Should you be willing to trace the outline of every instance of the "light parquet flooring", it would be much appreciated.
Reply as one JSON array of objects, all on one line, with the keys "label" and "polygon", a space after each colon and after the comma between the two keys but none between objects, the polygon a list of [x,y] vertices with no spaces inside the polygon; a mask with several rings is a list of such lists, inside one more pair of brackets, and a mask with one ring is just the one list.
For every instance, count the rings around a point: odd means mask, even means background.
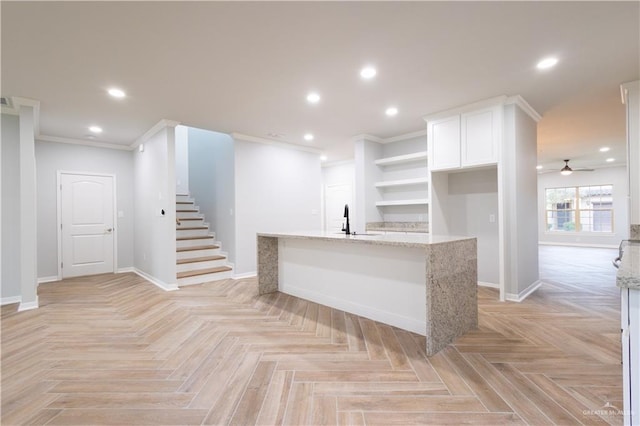
[{"label": "light parquet flooring", "polygon": [[[225,280],[166,293],[133,274],[108,275],[71,279],[39,287],[40,309],[18,313],[14,304],[2,308],[2,425],[42,424],[57,425],[119,424],[188,425],[283,425],[532,424],[621,424],[622,399],[619,330],[619,294],[613,282],[614,272],[596,264],[583,278],[561,280],[563,263],[545,262],[549,267],[541,273],[548,283],[523,303],[499,303],[496,290],[479,288],[480,327],[429,359],[424,354],[424,337],[280,293],[258,296],[256,279]],[[583,271],[581,265],[572,268],[577,277]]]}]

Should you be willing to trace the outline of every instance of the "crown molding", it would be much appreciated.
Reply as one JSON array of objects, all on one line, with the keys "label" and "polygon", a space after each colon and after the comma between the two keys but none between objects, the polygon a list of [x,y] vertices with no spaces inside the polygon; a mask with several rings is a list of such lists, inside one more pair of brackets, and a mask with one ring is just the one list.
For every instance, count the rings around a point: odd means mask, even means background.
[{"label": "crown molding", "polygon": [[130,151],[134,149],[129,146],[116,144],[115,143],[101,142],[63,137],[54,136],[46,135],[40,135],[35,138],[39,141],[79,145],[99,148],[114,149],[119,150]]},{"label": "crown molding", "polygon": [[18,116],[19,114],[18,110],[12,107],[6,106],[3,105],[1,108],[1,113],[4,114]]},{"label": "crown molding", "polygon": [[233,132],[229,135],[235,140],[243,141],[268,145],[276,146],[287,149],[290,149],[308,152],[316,154],[322,154],[322,150],[317,148],[300,145],[287,142],[280,141],[276,141],[271,139],[259,137]]},{"label": "crown molding", "polygon": [[360,140],[366,140],[379,143],[385,143],[385,140],[376,136],[368,134],[359,134],[354,136],[350,139],[354,142]]},{"label": "crown molding", "polygon": [[542,117],[523,97],[519,95],[515,95],[508,98],[504,101],[504,104],[515,104],[532,118],[536,123],[540,121]]},{"label": "crown molding", "polygon": [[628,94],[630,90],[639,90],[640,88],[640,80],[636,80],[636,81],[627,82],[620,85],[621,98],[622,104],[626,104],[628,100]]},{"label": "crown molding", "polygon": [[129,146],[131,150],[135,149],[141,144],[148,140],[157,133],[162,130],[166,128],[174,128],[182,123],[181,122],[166,119],[162,119]]},{"label": "crown molding", "polygon": [[423,116],[423,121],[429,121],[445,117],[470,111],[493,106],[504,104],[508,97],[504,95],[494,97],[459,106],[430,114]]},{"label": "crown molding", "polygon": [[321,167],[324,168],[339,166],[347,165],[351,165],[355,164],[355,160],[353,159],[349,159],[345,160],[339,160],[328,162],[322,163]]},{"label": "crown molding", "polygon": [[390,143],[402,141],[411,139],[419,137],[426,136],[427,134],[427,130],[425,127],[425,129],[396,136],[382,139],[382,143],[387,144],[385,143]]}]

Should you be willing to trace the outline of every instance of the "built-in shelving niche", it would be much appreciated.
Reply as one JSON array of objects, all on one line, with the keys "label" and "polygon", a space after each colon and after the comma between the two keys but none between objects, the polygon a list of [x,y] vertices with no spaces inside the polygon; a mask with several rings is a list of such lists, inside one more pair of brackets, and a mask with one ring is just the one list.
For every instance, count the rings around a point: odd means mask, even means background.
[{"label": "built-in shelving niche", "polygon": [[374,183],[380,193],[381,199],[374,204],[381,209],[381,214],[385,221],[393,222],[414,221],[426,221],[428,213],[428,195],[429,183],[427,165],[427,151],[420,151],[407,154],[383,158],[373,161],[381,170],[382,180]]}]

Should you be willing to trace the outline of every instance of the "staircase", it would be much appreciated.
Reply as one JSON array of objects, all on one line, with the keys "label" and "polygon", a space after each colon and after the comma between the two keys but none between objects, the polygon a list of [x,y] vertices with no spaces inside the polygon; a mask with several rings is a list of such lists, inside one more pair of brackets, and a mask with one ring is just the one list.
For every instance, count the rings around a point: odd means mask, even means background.
[{"label": "staircase", "polygon": [[176,194],[176,201],[176,249],[177,276],[178,286],[194,285],[217,280],[233,278],[233,267],[228,263],[227,254],[221,251],[221,243],[215,240],[215,234],[210,231],[204,217],[195,205],[195,201],[185,194]]}]

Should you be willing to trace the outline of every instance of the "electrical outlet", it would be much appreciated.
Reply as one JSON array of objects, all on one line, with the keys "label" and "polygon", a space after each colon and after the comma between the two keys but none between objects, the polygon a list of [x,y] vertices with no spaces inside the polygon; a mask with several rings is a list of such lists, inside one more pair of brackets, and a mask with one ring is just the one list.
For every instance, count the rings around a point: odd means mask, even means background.
[{"label": "electrical outlet", "polygon": [[494,214],[490,214],[489,217],[489,222],[491,223],[495,223],[496,221],[496,215]]}]

